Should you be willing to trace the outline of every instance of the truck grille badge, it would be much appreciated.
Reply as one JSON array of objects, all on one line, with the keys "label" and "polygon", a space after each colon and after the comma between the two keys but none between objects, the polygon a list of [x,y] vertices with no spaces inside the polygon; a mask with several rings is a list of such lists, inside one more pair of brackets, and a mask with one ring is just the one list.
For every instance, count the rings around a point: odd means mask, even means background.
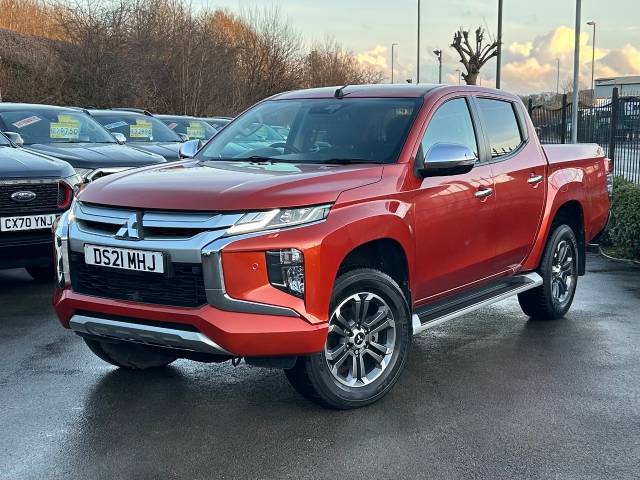
[{"label": "truck grille badge", "polygon": [[115,236],[115,238],[122,240],[140,240],[143,238],[142,231],[142,212],[136,212],[131,215],[127,220],[123,226],[119,229]]}]

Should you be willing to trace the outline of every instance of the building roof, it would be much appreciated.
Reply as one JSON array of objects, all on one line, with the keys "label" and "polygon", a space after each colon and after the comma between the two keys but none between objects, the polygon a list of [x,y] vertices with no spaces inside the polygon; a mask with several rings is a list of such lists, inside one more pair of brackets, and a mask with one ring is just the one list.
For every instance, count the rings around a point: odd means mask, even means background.
[{"label": "building roof", "polygon": [[596,86],[621,85],[625,85],[640,84],[640,74],[635,76],[627,76],[615,77],[601,78],[595,79]]}]

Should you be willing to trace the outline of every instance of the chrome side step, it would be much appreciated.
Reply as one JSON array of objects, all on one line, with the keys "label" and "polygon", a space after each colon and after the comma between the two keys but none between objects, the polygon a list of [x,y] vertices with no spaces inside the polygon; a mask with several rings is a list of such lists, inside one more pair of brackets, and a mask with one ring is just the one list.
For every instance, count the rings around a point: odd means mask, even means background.
[{"label": "chrome side step", "polygon": [[534,272],[517,275],[501,282],[466,293],[464,295],[434,303],[417,309],[412,317],[413,335],[419,334],[427,329],[481,308],[542,285],[543,281],[542,277]]},{"label": "chrome side step", "polygon": [[147,345],[221,355],[232,355],[205,335],[199,332],[160,327],[81,315],[74,315],[70,321],[70,328],[79,334],[144,344]]}]

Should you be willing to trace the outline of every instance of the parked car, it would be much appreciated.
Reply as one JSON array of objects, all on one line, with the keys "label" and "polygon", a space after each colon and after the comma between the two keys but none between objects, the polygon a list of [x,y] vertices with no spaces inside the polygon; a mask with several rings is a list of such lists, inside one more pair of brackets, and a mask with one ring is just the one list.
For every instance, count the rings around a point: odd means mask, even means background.
[{"label": "parked car", "polygon": [[[153,164],[162,163],[166,161],[162,156],[141,151],[122,144],[89,115],[74,108],[32,104],[0,103],[0,131],[18,133],[24,141],[24,147],[31,151],[45,154],[69,162],[85,181],[91,181],[105,175],[126,169]],[[120,142],[127,140],[121,137]]]},{"label": "parked car", "polygon": [[54,272],[52,255],[53,251],[53,237],[51,229],[54,219],[70,207],[75,189],[82,180],[68,163],[40,154],[30,152],[9,141],[4,135],[0,134],[0,269],[25,267],[31,276],[37,280],[52,280]]},{"label": "parked car", "polygon": [[[598,145],[541,146],[522,102],[516,95],[480,87],[409,85],[377,85],[295,91],[277,95],[251,108],[198,150],[199,141],[185,142],[181,153],[192,160],[113,175],[82,190],[70,213],[57,223],[58,288],[53,302],[62,325],[78,333],[97,356],[118,367],[140,369],[168,365],[179,357],[208,362],[244,358],[250,364],[283,369],[296,391],[321,404],[343,409],[370,404],[387,393],[405,367],[414,334],[515,294],[524,312],[534,319],[558,319],[571,307],[579,276],[585,274],[585,246],[604,228],[608,218],[611,163]],[[277,121],[291,126],[287,140],[229,156],[224,152],[262,126]]]},{"label": "parked car", "polygon": [[216,134],[217,130],[204,120],[195,117],[160,114],[156,116],[175,132],[181,135],[184,135],[193,141],[195,139],[204,141],[208,140]]},{"label": "parked car", "polygon": [[144,111],[139,112],[121,109],[109,109],[103,110],[89,109],[85,111],[90,115],[107,130],[112,133],[121,133],[126,139],[127,145],[142,151],[160,155],[168,161],[179,160],[179,151],[182,143],[189,138],[180,136],[161,121],[148,112]]},{"label": "parked car", "polygon": [[228,124],[232,121],[232,117],[205,117],[207,118],[202,118],[202,119],[218,131],[225,127]]}]

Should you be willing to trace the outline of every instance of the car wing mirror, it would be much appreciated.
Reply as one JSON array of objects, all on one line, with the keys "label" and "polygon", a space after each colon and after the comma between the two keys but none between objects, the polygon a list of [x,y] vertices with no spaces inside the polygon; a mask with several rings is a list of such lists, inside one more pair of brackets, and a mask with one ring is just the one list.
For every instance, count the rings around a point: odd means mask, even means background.
[{"label": "car wing mirror", "polygon": [[24,141],[22,137],[19,133],[13,132],[3,132],[6,137],[13,143],[17,146],[21,147],[24,145]]},{"label": "car wing mirror", "polygon": [[456,175],[466,173],[472,170],[476,162],[476,157],[473,151],[465,145],[453,143],[437,143],[430,148],[416,166],[417,173],[422,177],[441,176]]},{"label": "car wing mirror", "polygon": [[193,158],[202,146],[202,141],[198,139],[190,140],[183,143],[180,147],[179,154],[181,158]]},{"label": "car wing mirror", "polygon": [[125,135],[119,132],[113,132],[112,134],[113,136],[116,140],[118,144],[123,145],[127,142],[127,139]]}]

